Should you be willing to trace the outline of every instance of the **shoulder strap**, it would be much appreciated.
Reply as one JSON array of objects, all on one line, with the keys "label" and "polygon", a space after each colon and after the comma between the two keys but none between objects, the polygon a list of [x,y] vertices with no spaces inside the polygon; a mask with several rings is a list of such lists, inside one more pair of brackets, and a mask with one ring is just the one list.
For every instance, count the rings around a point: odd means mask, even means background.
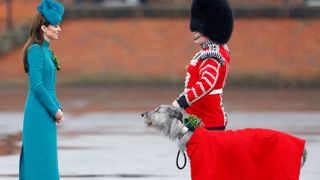
[{"label": "shoulder strap", "polygon": [[211,58],[214,59],[216,59],[220,64],[224,65],[226,60],[225,59],[219,52],[220,51],[214,51],[208,50],[210,51],[203,51],[200,56],[197,57],[199,61],[200,61]]},{"label": "shoulder strap", "polygon": [[208,41],[202,44],[202,48],[208,48],[208,50],[202,50],[194,57],[195,61],[200,61],[205,60],[210,58],[215,59],[221,64],[224,65],[226,60],[225,59],[221,54],[220,51],[220,45],[215,43],[211,41]]}]

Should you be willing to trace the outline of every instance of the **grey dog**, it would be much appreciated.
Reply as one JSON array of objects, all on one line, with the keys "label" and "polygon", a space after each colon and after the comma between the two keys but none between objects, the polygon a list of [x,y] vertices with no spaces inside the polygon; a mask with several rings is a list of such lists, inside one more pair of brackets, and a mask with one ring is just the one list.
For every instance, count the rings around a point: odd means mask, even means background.
[{"label": "grey dog", "polygon": [[[146,125],[157,130],[162,134],[172,140],[178,140],[179,149],[183,152],[186,148],[186,145],[194,133],[188,129],[184,124],[184,119],[189,115],[186,113],[181,109],[170,105],[160,105],[160,106],[153,110],[142,114],[143,119]],[[301,167],[302,167],[306,160],[306,150],[304,149],[301,162]]]},{"label": "grey dog", "polygon": [[178,145],[179,143],[179,150],[183,152],[186,148],[186,144],[189,140],[193,133],[193,132],[188,130],[187,127],[184,126],[183,121],[187,114],[179,108],[169,105],[161,105],[152,111],[144,113],[142,115],[144,121],[147,126],[156,129],[165,136],[172,140],[179,140]]}]

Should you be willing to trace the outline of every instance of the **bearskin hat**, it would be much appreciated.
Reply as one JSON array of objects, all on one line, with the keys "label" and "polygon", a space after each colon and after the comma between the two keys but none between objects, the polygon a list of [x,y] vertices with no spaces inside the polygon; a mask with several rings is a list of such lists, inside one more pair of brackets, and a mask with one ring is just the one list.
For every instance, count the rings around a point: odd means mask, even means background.
[{"label": "bearskin hat", "polygon": [[191,8],[191,12],[190,29],[193,32],[199,32],[208,37],[213,41],[219,44],[227,43],[231,36],[233,28],[233,14],[230,6],[227,0],[193,0]]}]

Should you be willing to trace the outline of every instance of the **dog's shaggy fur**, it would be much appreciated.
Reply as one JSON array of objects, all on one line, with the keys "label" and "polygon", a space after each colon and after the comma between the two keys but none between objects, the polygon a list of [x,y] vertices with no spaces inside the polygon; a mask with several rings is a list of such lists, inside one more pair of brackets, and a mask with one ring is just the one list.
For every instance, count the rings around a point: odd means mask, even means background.
[{"label": "dog's shaggy fur", "polygon": [[[183,111],[179,108],[175,107],[171,105],[160,105],[160,106],[153,110],[142,114],[143,119],[145,123],[148,127],[151,127],[156,129],[165,136],[170,138],[172,140],[179,140],[179,148],[182,152],[186,149],[186,145],[187,143],[190,139],[194,132],[190,131],[185,131],[186,127],[184,125],[184,120],[188,115]],[[301,167],[302,167],[306,160],[306,150],[304,150],[301,163]]]},{"label": "dog's shaggy fur", "polygon": [[172,140],[178,140],[179,138],[179,150],[183,152],[184,152],[185,148],[186,148],[186,144],[192,136],[193,132],[189,131],[183,132],[186,127],[184,127],[183,121],[187,114],[182,111],[178,108],[170,105],[160,105],[160,106],[153,110],[149,112],[143,113],[142,116],[145,123],[148,127],[154,128],[156,129],[165,136]]}]

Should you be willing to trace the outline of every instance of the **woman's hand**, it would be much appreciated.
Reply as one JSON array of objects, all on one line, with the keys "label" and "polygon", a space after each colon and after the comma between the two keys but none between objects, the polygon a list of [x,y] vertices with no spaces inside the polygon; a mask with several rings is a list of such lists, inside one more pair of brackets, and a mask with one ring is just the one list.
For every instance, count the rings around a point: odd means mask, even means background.
[{"label": "woman's hand", "polygon": [[63,120],[63,113],[60,108],[59,110],[58,108],[58,110],[55,116],[55,119],[57,123],[61,123]]},{"label": "woman's hand", "polygon": [[172,103],[173,106],[180,108],[180,106],[177,101],[178,100],[174,100]]}]

